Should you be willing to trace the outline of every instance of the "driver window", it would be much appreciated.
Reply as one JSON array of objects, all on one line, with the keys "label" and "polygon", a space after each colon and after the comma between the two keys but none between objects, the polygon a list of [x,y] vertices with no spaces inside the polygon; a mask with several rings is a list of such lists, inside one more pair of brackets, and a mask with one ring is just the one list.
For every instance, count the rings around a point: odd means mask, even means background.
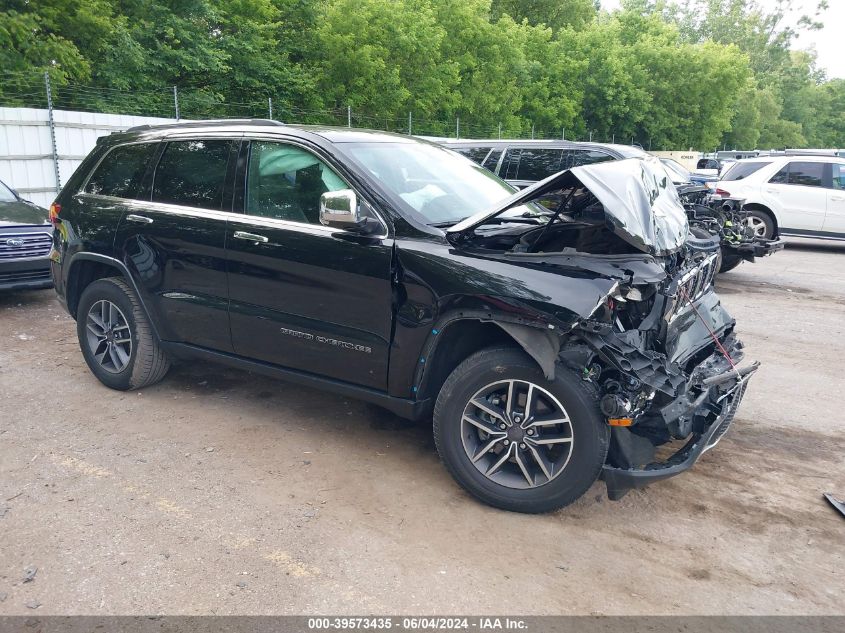
[{"label": "driver window", "polygon": [[253,141],[250,146],[245,206],[245,212],[250,215],[311,224],[319,224],[319,201],[322,193],[349,188],[347,184],[330,168],[312,153],[295,146],[275,142]]}]

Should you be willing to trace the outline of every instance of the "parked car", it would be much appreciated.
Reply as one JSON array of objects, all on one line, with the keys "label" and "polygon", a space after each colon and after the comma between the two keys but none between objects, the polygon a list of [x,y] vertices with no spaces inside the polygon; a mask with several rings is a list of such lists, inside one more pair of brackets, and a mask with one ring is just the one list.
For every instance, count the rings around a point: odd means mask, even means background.
[{"label": "parked car", "polygon": [[[564,169],[576,166],[630,158],[644,160],[650,159],[651,155],[634,146],[556,141],[462,141],[438,140],[440,144],[464,155],[504,178],[515,187],[526,187]],[[701,185],[713,186],[718,177],[690,172],[672,159],[659,159],[666,173],[679,191],[682,203],[688,214],[690,225],[700,238],[703,231],[719,237],[722,251],[717,269],[720,273],[735,269],[743,261],[753,262],[756,258],[772,254],[784,248],[781,240],[757,236],[743,224],[746,220],[741,200],[724,200],[713,195]]]},{"label": "parked car", "polygon": [[[612,497],[687,470],[726,433],[756,364],[737,369],[743,355],[733,320],[721,304],[712,286],[718,247],[713,239],[690,239],[684,209],[657,161],[616,161],[573,168],[519,192],[470,161],[431,143],[393,134],[246,120],[142,127],[101,139],[63,189],[53,208],[56,253],[52,267],[58,297],[75,319],[82,353],[91,371],[106,387],[135,390],[163,379],[172,361],[211,360],[373,402],[407,418],[433,418],[434,443],[448,470],[465,489],[486,503],[512,511],[543,512],[572,503],[602,476]],[[678,441],[672,458],[656,458],[655,447]],[[535,203],[559,200],[554,210]]]},{"label": "parked car", "polygon": [[845,240],[845,158],[830,156],[770,156],[738,161],[725,171],[716,186],[718,195],[744,198],[748,215],[746,223],[756,236],[768,239],[784,236],[805,237],[838,240]]},{"label": "parked car", "polygon": [[49,222],[47,210],[21,198],[15,191],[0,180],[0,291],[11,290],[48,288],[52,286],[52,279],[50,274],[49,255],[52,244],[52,228]]},{"label": "parked car", "polygon": [[671,158],[660,158],[660,160],[666,168],[672,178],[674,184],[681,185],[691,183],[696,185],[700,185],[719,180],[717,175],[710,175],[697,172],[692,172],[687,169],[683,165]]},{"label": "parked car", "polygon": [[573,167],[629,158],[649,158],[649,154],[634,146],[563,141],[535,140],[442,140],[440,144],[461,154],[488,169],[498,176],[517,188],[525,188],[556,173]]}]

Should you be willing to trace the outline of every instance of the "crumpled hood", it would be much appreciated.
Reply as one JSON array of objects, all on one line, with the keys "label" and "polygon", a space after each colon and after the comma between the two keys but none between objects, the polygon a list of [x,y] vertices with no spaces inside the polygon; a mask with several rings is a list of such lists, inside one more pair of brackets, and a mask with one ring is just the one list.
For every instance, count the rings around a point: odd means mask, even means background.
[{"label": "crumpled hood", "polygon": [[590,191],[603,206],[609,227],[621,238],[639,250],[654,255],[665,255],[677,251],[687,238],[688,228],[687,217],[677,192],[657,158],[612,161],[577,167],[558,173],[523,190],[504,200],[491,209],[474,215],[449,228],[447,234],[468,233],[490,219],[512,208],[547,197],[551,194],[580,187]]}]

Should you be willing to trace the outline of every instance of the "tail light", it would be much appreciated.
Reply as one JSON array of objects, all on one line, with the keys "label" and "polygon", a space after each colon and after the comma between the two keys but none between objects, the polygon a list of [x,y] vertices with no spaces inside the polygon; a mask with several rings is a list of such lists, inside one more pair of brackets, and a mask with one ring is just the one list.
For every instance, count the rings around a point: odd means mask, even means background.
[{"label": "tail light", "polygon": [[728,198],[732,195],[727,191],[717,187],[714,192],[714,195],[719,196],[724,198]]},{"label": "tail light", "polygon": [[49,207],[49,220],[51,224],[56,225],[61,222],[59,215],[61,211],[61,205],[54,203]]}]

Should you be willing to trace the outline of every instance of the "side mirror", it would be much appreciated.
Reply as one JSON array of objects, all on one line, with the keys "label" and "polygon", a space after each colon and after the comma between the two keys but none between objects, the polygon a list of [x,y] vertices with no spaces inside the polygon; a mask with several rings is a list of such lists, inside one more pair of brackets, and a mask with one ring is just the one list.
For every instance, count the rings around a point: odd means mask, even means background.
[{"label": "side mirror", "polygon": [[343,229],[354,229],[360,226],[361,220],[359,213],[357,197],[354,191],[346,189],[323,193],[320,197],[319,219],[322,225]]}]

